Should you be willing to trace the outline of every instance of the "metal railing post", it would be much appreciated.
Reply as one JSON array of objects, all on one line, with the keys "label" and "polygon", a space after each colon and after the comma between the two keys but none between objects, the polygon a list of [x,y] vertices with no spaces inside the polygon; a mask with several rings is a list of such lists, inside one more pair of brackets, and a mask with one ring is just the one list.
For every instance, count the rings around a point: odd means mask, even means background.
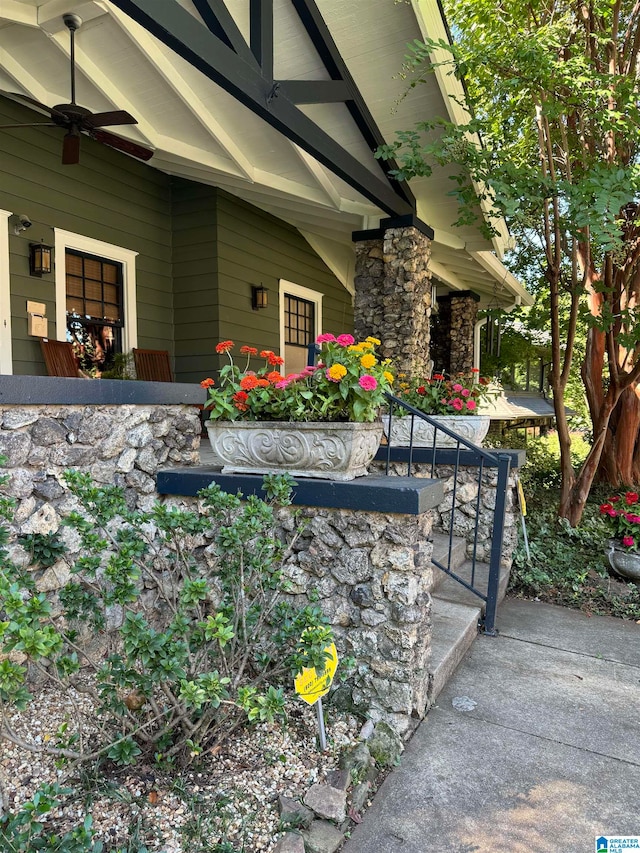
[{"label": "metal railing post", "polygon": [[501,566],[502,545],[506,507],[506,498],[510,466],[510,457],[503,454],[498,454],[499,461],[493,522],[492,539],[485,615],[483,633],[492,636],[496,635],[495,621],[498,602]]}]

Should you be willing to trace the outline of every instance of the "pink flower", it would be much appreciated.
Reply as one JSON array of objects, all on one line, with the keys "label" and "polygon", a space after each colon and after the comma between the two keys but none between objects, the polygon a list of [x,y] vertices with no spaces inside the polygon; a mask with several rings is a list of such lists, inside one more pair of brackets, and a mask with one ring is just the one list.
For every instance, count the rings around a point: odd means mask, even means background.
[{"label": "pink flower", "polygon": [[340,334],[337,338],[337,343],[341,346],[345,347],[353,345],[356,342],[353,336],[349,334]]},{"label": "pink flower", "polygon": [[459,393],[463,390],[463,386],[461,384],[457,383],[456,383],[452,386],[453,390],[457,393]]},{"label": "pink flower", "polygon": [[359,378],[359,384],[362,389],[366,391],[372,391],[376,389],[378,384],[376,379],[372,375],[365,374]]},{"label": "pink flower", "polygon": [[631,535],[627,535],[623,537],[622,542],[623,546],[628,547],[632,547],[635,543],[634,539]]},{"label": "pink flower", "polygon": [[470,396],[471,392],[469,389],[465,388],[463,388],[461,392],[460,392],[462,396],[466,398]]},{"label": "pink flower", "polygon": [[464,405],[463,401],[459,398],[454,398],[451,402],[452,407],[457,411],[461,411],[463,409]]},{"label": "pink flower", "polygon": [[466,401],[466,406],[468,411],[472,411],[475,410],[477,405],[475,400],[470,399]]},{"label": "pink flower", "polygon": [[334,335],[330,333],[323,333],[316,338],[316,343],[320,344],[337,341]]}]

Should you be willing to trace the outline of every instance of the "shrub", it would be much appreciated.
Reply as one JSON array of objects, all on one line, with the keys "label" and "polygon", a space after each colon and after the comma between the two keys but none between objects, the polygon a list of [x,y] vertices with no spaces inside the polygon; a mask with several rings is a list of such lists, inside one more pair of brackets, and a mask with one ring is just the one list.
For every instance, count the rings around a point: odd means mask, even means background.
[{"label": "shrub", "polygon": [[[319,608],[312,606],[295,608],[285,595],[288,585],[282,568],[290,547],[274,534],[274,503],[290,503],[291,480],[279,476],[264,479],[268,500],[227,494],[214,484],[200,493],[199,511],[188,511],[156,502],[149,511],[129,510],[121,488],[94,485],[87,474],[66,471],[65,480],[79,507],[63,521],[78,533],[82,551],[71,567],[72,579],[59,593],[60,618],[55,618],[51,596],[35,589],[30,573],[20,570],[7,557],[6,549],[0,552],[0,654],[20,653],[48,683],[65,692],[76,719],[72,727],[63,722],[51,744],[40,747],[62,759],[89,759],[104,755],[121,765],[132,764],[142,755],[165,761],[188,760],[244,722],[271,719],[283,714],[284,696],[281,680],[292,677],[305,666],[323,666],[331,633]],[[11,657],[0,662],[0,735],[18,742],[2,708],[9,703],[22,710],[30,700],[26,666]],[[86,720],[72,688],[90,694],[96,713]],[[10,516],[11,503],[4,501],[0,506]],[[45,554],[43,548],[32,549],[34,556]]]}]

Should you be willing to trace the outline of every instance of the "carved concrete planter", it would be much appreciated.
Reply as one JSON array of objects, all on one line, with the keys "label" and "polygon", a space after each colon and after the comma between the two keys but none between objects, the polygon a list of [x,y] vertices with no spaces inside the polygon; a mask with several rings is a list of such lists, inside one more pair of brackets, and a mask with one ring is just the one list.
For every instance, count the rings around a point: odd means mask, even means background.
[{"label": "carved concrete planter", "polygon": [[[485,415],[459,415],[453,416],[440,415],[431,417],[440,424],[476,445],[480,445],[488,431],[490,423],[490,417]],[[390,442],[392,446],[409,446],[411,440],[412,416],[392,417]],[[434,441],[434,429],[430,423],[415,417],[413,421],[413,447],[433,447]],[[456,447],[457,441],[442,431],[436,430],[436,447]],[[382,416],[385,433],[389,439],[389,416]]]},{"label": "carved concrete planter", "polygon": [[609,561],[611,567],[615,573],[637,583],[640,582],[640,554],[636,553],[620,548],[620,543],[615,540],[609,540],[609,549],[607,554]]},{"label": "carved concrete planter", "polygon": [[263,422],[214,420],[206,422],[211,447],[224,473],[254,473],[258,474],[287,472],[294,476],[339,480],[350,480],[367,474],[367,468],[378,448],[382,437],[382,423]]}]

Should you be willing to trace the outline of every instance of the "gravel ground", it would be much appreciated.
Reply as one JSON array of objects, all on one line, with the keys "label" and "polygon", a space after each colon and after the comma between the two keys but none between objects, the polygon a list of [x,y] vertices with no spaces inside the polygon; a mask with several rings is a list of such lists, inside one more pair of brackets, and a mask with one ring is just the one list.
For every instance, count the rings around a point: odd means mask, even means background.
[{"label": "gravel ground", "polygon": [[[316,750],[316,710],[293,698],[287,705],[287,723],[260,724],[233,735],[215,753],[201,756],[198,764],[169,777],[153,766],[137,765],[125,769],[111,768],[74,770],[57,768],[53,757],[28,751],[4,740],[0,741],[0,776],[8,809],[15,812],[43,782],[64,784],[75,792],[46,817],[48,831],[61,833],[82,822],[86,813],[92,814],[97,837],[105,842],[105,849],[137,853],[143,847],[158,853],[193,853],[216,850],[219,843],[221,851],[272,851],[278,838],[278,795],[301,798],[312,783],[323,780],[327,772],[337,767],[341,752],[356,742],[360,724],[354,717],[330,711],[327,726],[328,751],[320,753]],[[22,739],[43,745],[53,736],[68,711],[61,696],[48,687],[40,687],[26,711],[9,716],[9,723]],[[92,711],[86,694],[76,694],[75,699],[86,711]]]}]

